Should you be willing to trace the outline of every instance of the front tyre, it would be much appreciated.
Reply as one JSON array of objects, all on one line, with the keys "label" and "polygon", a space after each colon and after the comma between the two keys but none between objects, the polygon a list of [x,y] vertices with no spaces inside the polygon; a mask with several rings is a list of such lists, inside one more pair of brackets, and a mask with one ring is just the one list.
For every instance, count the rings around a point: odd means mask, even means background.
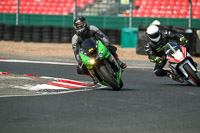
[{"label": "front tyre", "polygon": [[200,78],[198,77],[196,72],[187,64],[186,63],[183,67],[187,73],[189,77],[190,78],[191,78],[194,83],[198,86],[200,86]]},{"label": "front tyre", "polygon": [[120,84],[119,85],[121,89],[123,86],[123,82],[120,78]]},{"label": "front tyre", "polygon": [[106,81],[114,90],[119,90],[122,88],[119,86],[122,86],[118,84],[115,79],[108,70],[105,66],[106,65],[101,65],[103,66],[100,66],[99,70]]}]

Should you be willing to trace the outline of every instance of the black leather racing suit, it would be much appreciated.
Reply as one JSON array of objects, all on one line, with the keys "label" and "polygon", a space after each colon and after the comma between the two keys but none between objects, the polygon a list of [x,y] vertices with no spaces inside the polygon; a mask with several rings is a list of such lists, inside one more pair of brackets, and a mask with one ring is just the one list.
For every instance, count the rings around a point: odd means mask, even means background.
[{"label": "black leather racing suit", "polygon": [[76,59],[78,63],[77,72],[80,74],[87,74],[88,72],[85,66],[86,65],[83,65],[82,61],[79,54],[81,48],[81,44],[84,40],[89,38],[93,38],[97,40],[100,40],[108,49],[115,57],[117,48],[110,44],[109,38],[100,30],[95,26],[94,25],[90,25],[86,30],[87,31],[83,31],[85,32],[81,34],[76,33],[72,38],[72,48],[74,52],[75,58]]},{"label": "black leather racing suit", "polygon": [[[146,52],[147,52],[149,60],[156,63],[154,69],[155,74],[158,76],[166,76],[166,72],[168,71],[164,70],[163,69],[163,68],[165,65],[167,61],[167,59],[165,57],[165,50],[164,52],[167,43],[170,41],[180,41],[180,38],[185,37],[181,34],[177,33],[172,33],[171,31],[165,30],[164,31],[160,31],[161,35],[161,38],[159,42],[152,42],[148,37],[148,41],[144,47]],[[158,59],[160,58],[164,58],[163,59],[162,63],[158,63]],[[188,47],[187,45],[186,47]]]}]

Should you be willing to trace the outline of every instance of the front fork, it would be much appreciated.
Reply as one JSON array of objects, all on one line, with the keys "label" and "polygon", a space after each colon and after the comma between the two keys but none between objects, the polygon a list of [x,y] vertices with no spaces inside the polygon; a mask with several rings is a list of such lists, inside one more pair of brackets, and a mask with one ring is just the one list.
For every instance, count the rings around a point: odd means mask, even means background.
[{"label": "front fork", "polygon": [[[99,80],[98,79],[96,74],[95,73],[94,68],[90,69],[88,69],[89,72],[92,79],[93,79],[94,83],[98,83]],[[93,67],[94,67],[94,66],[93,65]]]},{"label": "front fork", "polygon": [[120,70],[120,67],[118,63],[112,54],[109,54],[111,55],[107,58],[114,70],[116,72]]}]

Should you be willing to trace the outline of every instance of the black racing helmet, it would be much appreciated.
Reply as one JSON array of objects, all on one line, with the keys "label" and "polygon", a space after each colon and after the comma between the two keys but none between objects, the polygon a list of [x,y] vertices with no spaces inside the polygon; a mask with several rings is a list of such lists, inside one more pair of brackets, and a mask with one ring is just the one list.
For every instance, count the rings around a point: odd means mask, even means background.
[{"label": "black racing helmet", "polygon": [[88,24],[86,18],[81,16],[82,17],[77,17],[73,22],[73,26],[77,33],[81,34],[88,28]]}]

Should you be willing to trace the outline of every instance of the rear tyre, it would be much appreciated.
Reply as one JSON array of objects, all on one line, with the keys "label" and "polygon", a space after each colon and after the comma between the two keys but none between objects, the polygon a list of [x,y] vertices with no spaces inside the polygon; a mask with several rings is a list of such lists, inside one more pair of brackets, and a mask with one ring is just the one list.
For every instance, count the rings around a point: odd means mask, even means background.
[{"label": "rear tyre", "polygon": [[[99,70],[103,76],[104,78],[114,90],[118,90],[117,91],[121,89],[121,85],[118,84],[115,79],[109,72],[107,68],[103,65],[99,68]],[[123,87],[123,84],[122,85]]]},{"label": "rear tyre", "polygon": [[198,77],[196,72],[194,71],[193,70],[188,64],[185,64],[183,67],[187,73],[188,75],[193,81],[197,86],[200,86],[200,78]]}]

